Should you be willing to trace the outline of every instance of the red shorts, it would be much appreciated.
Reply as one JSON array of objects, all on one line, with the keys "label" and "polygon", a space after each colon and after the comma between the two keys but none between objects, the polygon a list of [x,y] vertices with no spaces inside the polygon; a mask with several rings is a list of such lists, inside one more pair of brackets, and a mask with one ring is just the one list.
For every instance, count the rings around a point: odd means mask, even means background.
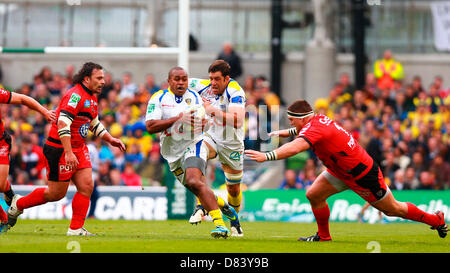
[{"label": "red shorts", "polygon": [[350,179],[342,180],[335,175],[331,170],[327,169],[324,174],[328,181],[340,191],[350,189],[353,191],[365,200],[370,203],[375,203],[383,199],[389,191],[388,187],[384,181],[383,175],[378,165],[374,162],[372,168],[362,177],[358,179]]},{"label": "red shorts", "polygon": [[0,164],[3,165],[9,165],[10,161],[9,154],[10,156],[11,144],[11,137],[5,132],[1,138],[0,141]]},{"label": "red shorts", "polygon": [[55,182],[59,181],[64,182],[70,181],[73,175],[77,170],[85,168],[92,168],[88,149],[86,145],[78,148],[72,148],[73,152],[77,158],[79,163],[76,169],[74,169],[66,164],[65,159],[65,154],[64,149],[45,144],[43,151],[45,156],[47,160],[47,177],[49,181],[53,181]]}]

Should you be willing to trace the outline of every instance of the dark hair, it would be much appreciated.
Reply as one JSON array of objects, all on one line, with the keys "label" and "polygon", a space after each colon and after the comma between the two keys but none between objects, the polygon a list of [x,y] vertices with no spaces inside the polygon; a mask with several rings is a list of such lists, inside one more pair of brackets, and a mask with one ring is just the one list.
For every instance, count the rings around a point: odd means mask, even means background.
[{"label": "dark hair", "polygon": [[168,75],[168,79],[170,79],[172,75],[173,72],[177,70],[181,70],[186,71],[181,67],[177,67],[179,66],[175,67],[174,67],[169,70]]},{"label": "dark hair", "polygon": [[91,76],[94,69],[96,69],[100,70],[104,68],[100,65],[92,62],[88,62],[83,65],[83,66],[73,78],[73,84],[81,84],[84,79],[86,76],[89,77]]},{"label": "dark hair", "polygon": [[289,106],[287,110],[291,112],[298,113],[306,113],[312,111],[312,108],[309,103],[305,100],[297,100]]},{"label": "dark hair", "polygon": [[209,66],[208,73],[221,71],[223,77],[229,76],[230,74],[231,68],[229,64],[225,61],[220,59],[215,61]]}]

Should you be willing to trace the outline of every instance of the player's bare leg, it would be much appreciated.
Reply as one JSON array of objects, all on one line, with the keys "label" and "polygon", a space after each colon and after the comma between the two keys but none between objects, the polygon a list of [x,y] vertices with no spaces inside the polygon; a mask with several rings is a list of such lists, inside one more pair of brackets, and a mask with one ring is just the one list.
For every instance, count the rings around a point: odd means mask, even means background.
[{"label": "player's bare leg", "polygon": [[41,187],[37,188],[27,195],[22,197],[16,193],[13,198],[10,206],[7,213],[8,215],[8,223],[9,227],[13,227],[16,223],[18,216],[23,213],[23,210],[32,207],[38,206],[44,204],[48,202],[52,202],[57,201],[63,198],[66,194],[70,182],[62,182],[48,181],[47,187]]},{"label": "player's bare leg", "polygon": [[315,235],[307,237],[301,237],[297,240],[302,241],[327,241],[331,240],[331,236],[329,230],[329,224],[330,210],[327,201],[328,197],[340,192],[342,190],[339,190],[328,181],[322,172],[307,191],[306,196],[310,203],[318,227],[318,231]]},{"label": "player's bare leg", "polygon": [[0,192],[3,192],[4,196],[4,199],[7,205],[10,206],[12,199],[14,195],[14,191],[13,191],[10,183],[7,178],[8,178],[10,168],[8,164],[0,164]]},{"label": "player's bare leg", "polygon": [[243,237],[243,231],[240,223],[238,214],[240,210],[242,198],[241,186],[241,182],[243,175],[243,170],[235,170],[225,164],[222,164],[226,180],[227,196],[228,205],[223,207],[222,211],[227,217],[230,221],[232,236]]},{"label": "player's bare leg", "polygon": [[371,205],[376,208],[388,216],[394,216],[399,217],[410,220],[425,223],[430,225],[431,229],[436,229],[440,237],[445,238],[448,232],[448,228],[445,222],[444,215],[441,211],[437,211],[433,214],[430,214],[421,210],[411,203],[407,202],[400,202],[396,200],[391,192],[387,192],[385,197],[381,200]]},{"label": "player's bare leg", "polygon": [[85,219],[88,212],[90,203],[90,199],[94,186],[92,178],[92,168],[83,168],[85,169],[80,169],[75,172],[72,178],[72,180],[76,187],[77,191],[74,196],[72,202],[72,212],[73,210],[70,226],[67,233],[68,236],[76,235],[87,236],[96,236],[88,231],[84,228]]},{"label": "player's bare leg", "polygon": [[[4,192],[4,197],[7,204],[10,205],[14,194],[12,191],[11,187],[7,178],[9,171],[9,165],[4,164],[0,164],[0,192]],[[5,232],[8,230],[7,220],[8,218],[6,212],[2,209],[4,208],[0,207],[0,233]]]},{"label": "player's bare leg", "polygon": [[199,200],[204,208],[209,214],[212,218],[213,222],[216,227],[211,233],[212,236],[216,238],[221,237],[227,238],[229,236],[229,232],[224,223],[222,218],[222,214],[218,206],[216,198],[214,193],[206,183],[206,179],[203,174],[201,170],[197,168],[186,168],[185,173],[185,185]]}]

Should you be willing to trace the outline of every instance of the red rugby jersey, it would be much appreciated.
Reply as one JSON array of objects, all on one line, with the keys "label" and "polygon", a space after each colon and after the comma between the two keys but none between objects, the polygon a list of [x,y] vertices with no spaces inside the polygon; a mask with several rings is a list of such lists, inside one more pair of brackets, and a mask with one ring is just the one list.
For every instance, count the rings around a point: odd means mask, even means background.
[{"label": "red rugby jersey", "polygon": [[[73,121],[70,127],[71,135],[71,143],[73,148],[82,147],[85,143],[85,138],[87,137],[91,121],[98,115],[98,104],[97,99],[93,92],[81,84],[77,84],[69,90],[67,92],[63,97],[56,111],[57,118],[59,118],[60,113],[64,112],[73,119]],[[52,146],[58,147],[62,147],[62,146],[58,132],[57,122],[54,122],[50,130],[49,136],[46,143]]]},{"label": "red rugby jersey", "polygon": [[324,115],[317,114],[302,128],[298,135],[306,140],[310,145],[313,151],[316,155],[332,173],[341,179],[345,180],[354,178],[358,179],[367,173],[372,166],[373,160],[368,154],[355,140],[353,136],[334,121]]},{"label": "red rugby jersey", "polygon": [[[9,104],[11,100],[12,95],[11,92],[8,91],[2,88],[0,88],[0,103],[3,104]],[[3,135],[5,130],[1,115],[1,110],[0,112],[0,139]]]}]

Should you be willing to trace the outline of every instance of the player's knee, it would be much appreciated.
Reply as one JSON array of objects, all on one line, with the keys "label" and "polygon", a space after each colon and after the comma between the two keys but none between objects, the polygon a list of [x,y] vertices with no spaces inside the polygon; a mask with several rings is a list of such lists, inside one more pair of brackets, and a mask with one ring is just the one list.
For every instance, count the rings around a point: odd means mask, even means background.
[{"label": "player's knee", "polygon": [[386,216],[403,217],[405,216],[407,212],[400,206],[399,205],[395,205],[389,208],[390,209],[381,210]]},{"label": "player's knee", "polygon": [[51,202],[59,201],[60,200],[65,197],[66,193],[67,192],[59,191],[50,191],[47,193],[45,197],[46,201]]},{"label": "player's knee", "polygon": [[91,196],[91,195],[93,191],[94,187],[93,183],[89,183],[91,184],[84,185],[82,188],[78,189],[78,192],[86,196]]},{"label": "player's knee", "polygon": [[190,175],[185,177],[185,186],[195,194],[199,192],[204,184],[202,183],[200,178],[194,175]]},{"label": "player's knee", "polygon": [[321,196],[314,191],[310,189],[307,189],[307,190],[305,195],[307,199],[311,202],[314,202],[319,201],[320,197]]}]

